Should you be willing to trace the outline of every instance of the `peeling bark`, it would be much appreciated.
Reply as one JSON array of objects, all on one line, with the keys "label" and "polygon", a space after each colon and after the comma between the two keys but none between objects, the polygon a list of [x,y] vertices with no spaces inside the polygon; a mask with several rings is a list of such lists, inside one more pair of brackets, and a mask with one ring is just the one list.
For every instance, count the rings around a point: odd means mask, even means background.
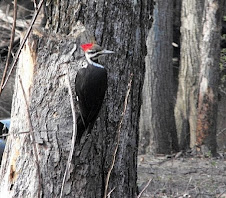
[{"label": "peeling bark", "polygon": [[198,104],[197,127],[196,135],[197,135],[196,143],[199,148],[204,145],[211,151],[213,155],[216,155],[216,147],[217,149],[216,140],[217,112],[218,102],[218,95],[219,73],[220,44],[221,36],[221,27],[222,11],[223,1],[209,0],[205,0],[205,10],[203,20],[204,21],[203,28],[203,38],[201,46],[201,55],[200,76],[199,95]]},{"label": "peeling bark", "polygon": [[196,126],[197,112],[198,90],[198,84],[199,76],[198,76],[200,65],[200,43],[202,36],[202,20],[204,5],[204,0],[199,1],[195,0],[182,0],[181,26],[181,53],[179,73],[179,82],[175,109],[176,125],[178,136],[179,145],[180,149],[185,149],[189,147],[194,147],[196,140]]}]

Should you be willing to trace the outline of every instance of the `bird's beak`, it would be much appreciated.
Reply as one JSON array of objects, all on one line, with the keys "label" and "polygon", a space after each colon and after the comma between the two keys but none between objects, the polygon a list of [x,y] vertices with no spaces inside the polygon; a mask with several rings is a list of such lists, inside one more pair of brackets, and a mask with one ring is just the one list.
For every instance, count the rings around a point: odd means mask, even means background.
[{"label": "bird's beak", "polygon": [[116,52],[112,51],[104,49],[104,50],[101,51],[101,54],[111,54]]}]

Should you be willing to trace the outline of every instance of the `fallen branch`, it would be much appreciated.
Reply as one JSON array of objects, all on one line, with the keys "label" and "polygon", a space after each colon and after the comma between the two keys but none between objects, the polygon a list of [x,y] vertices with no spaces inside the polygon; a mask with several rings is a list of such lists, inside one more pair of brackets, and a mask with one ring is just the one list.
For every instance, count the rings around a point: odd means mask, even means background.
[{"label": "fallen branch", "polygon": [[192,176],[191,176],[185,190],[185,193],[183,194],[186,194],[189,186],[192,180]]},{"label": "fallen branch", "polygon": [[216,197],[218,198],[222,198],[220,197],[224,198],[223,197],[225,194],[226,190],[224,190],[221,194]]}]

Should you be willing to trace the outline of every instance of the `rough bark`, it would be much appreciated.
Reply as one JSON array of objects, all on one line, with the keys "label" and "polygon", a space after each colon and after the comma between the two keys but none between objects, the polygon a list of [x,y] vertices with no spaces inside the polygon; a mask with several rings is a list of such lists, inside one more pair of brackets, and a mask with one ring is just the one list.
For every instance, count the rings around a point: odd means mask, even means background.
[{"label": "rough bark", "polygon": [[197,111],[198,89],[198,76],[200,65],[200,41],[202,37],[202,20],[204,4],[204,0],[196,1],[198,0],[182,0],[181,26],[181,56],[180,61],[179,82],[175,110],[176,124],[178,136],[179,145],[180,149],[185,149],[189,147],[194,147],[196,140],[196,127]]},{"label": "rough bark", "polygon": [[[12,125],[1,170],[1,182],[0,195],[8,195],[2,197],[37,197],[39,183],[32,145],[28,134],[14,135],[18,132],[28,131],[28,121],[21,88],[18,82],[18,74],[23,80],[26,94],[29,101],[29,108],[38,148],[42,187],[41,192],[42,197],[59,197],[62,182],[71,141],[72,125],[72,119],[68,91],[68,85],[65,75],[66,68],[70,67],[70,78],[73,85],[77,70],[81,67],[83,56],[79,44],[96,40],[101,45],[116,52],[114,56],[100,60],[108,69],[108,88],[104,105],[91,135],[82,140],[81,145],[77,145],[69,175],[66,182],[64,197],[103,197],[105,185],[106,176],[112,162],[112,157],[115,146],[116,132],[119,124],[130,77],[133,73],[133,80],[127,108],[121,131],[119,149],[117,153],[115,165],[111,175],[108,191],[113,189],[112,197],[135,197],[137,193],[136,179],[138,136],[138,128],[141,100],[141,93],[144,76],[144,58],[146,53],[145,42],[146,29],[150,28],[151,22],[150,18],[152,6],[151,1],[144,0],[140,1],[85,1],[81,4],[73,0],[67,1],[55,2],[47,8],[49,32],[56,32],[56,35],[44,36],[40,37],[33,35],[24,49],[29,51],[28,56],[31,60],[29,64],[21,56],[18,69],[13,106]],[[82,21],[91,36],[84,38],[74,38],[63,34],[75,35],[75,30],[78,26],[78,20]],[[77,47],[72,57],[69,54],[76,45]]]},{"label": "rough bark", "polygon": [[169,153],[173,150],[177,150],[177,138],[173,108],[174,110],[173,95],[173,77],[172,58],[173,54],[172,39],[173,32],[172,17],[173,1],[157,0],[155,5],[153,15],[153,24],[148,34],[147,45],[147,55],[145,61],[145,66],[146,70],[145,75],[145,79],[143,89],[143,101],[141,110],[140,127],[140,150],[143,154],[145,152],[158,153]]},{"label": "rough bark", "polygon": [[219,71],[220,46],[221,34],[222,6],[223,6],[222,1],[210,0],[205,0],[205,8],[203,20],[204,21],[203,28],[203,38],[200,49],[201,53],[201,60],[199,82],[198,114],[197,117],[197,137],[196,142],[198,147],[205,146],[211,151],[213,155],[216,155],[216,147],[217,149],[216,140],[216,135],[218,100]]},{"label": "rough bark", "polygon": [[[33,71],[34,67],[35,57],[31,55],[31,46],[26,46],[18,64],[18,74],[16,80],[15,91],[14,98],[12,106],[13,107],[12,111],[11,126],[11,134],[7,139],[7,143],[3,157],[3,161],[1,168],[1,180],[0,197],[21,197],[28,194],[24,194],[23,190],[31,186],[35,186],[37,183],[36,178],[32,181],[27,180],[27,181],[22,182],[23,178],[28,178],[26,177],[34,178],[36,171],[31,147],[30,140],[28,135],[17,135],[18,132],[24,132],[29,130],[28,125],[28,120],[26,112],[25,101],[18,80],[18,75],[21,75],[23,79],[24,87],[27,98],[30,100],[30,91],[33,75]],[[20,181],[23,185],[19,186],[21,185],[15,181]],[[27,158],[30,157],[30,159]]]}]

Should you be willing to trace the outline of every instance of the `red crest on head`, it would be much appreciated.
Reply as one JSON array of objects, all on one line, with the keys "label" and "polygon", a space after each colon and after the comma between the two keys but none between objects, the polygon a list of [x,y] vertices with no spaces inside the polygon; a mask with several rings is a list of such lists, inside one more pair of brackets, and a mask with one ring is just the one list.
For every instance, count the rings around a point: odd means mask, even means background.
[{"label": "red crest on head", "polygon": [[81,47],[83,50],[85,52],[93,47],[94,44],[92,43],[88,43],[86,44],[82,44]]}]

